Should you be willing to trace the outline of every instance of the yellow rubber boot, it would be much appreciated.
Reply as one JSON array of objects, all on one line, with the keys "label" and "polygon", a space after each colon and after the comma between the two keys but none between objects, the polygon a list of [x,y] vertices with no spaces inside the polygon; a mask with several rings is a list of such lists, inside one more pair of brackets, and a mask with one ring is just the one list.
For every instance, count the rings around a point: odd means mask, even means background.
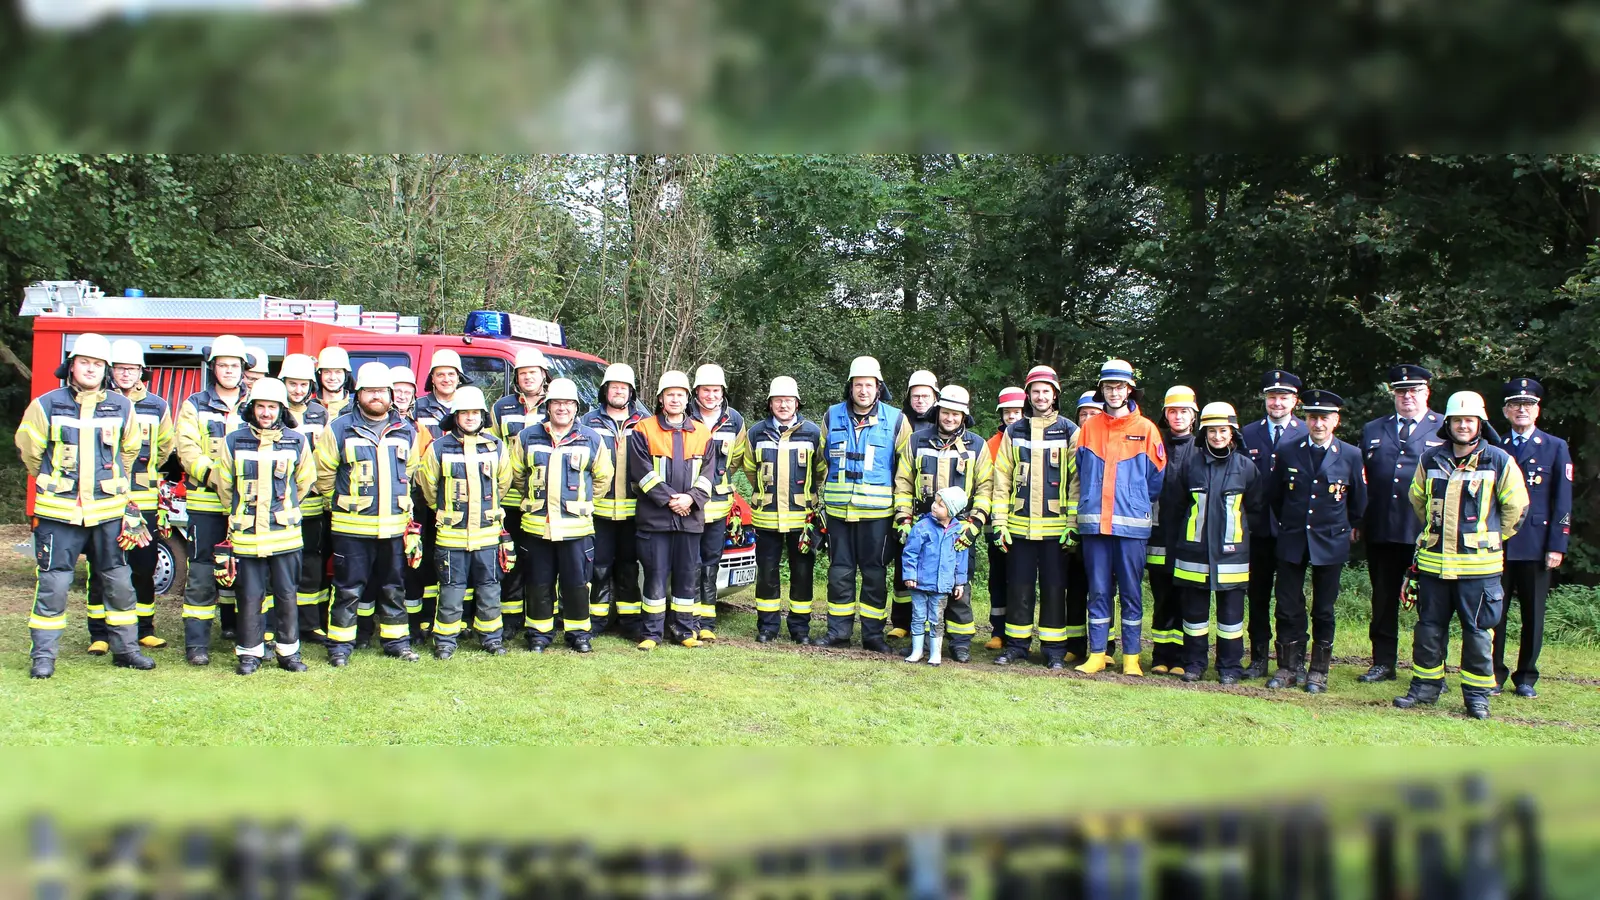
[{"label": "yellow rubber boot", "polygon": [[702,628],[699,632],[698,639],[703,642],[712,642],[717,640],[717,636],[713,630],[709,628]]},{"label": "yellow rubber boot", "polygon": [[886,638],[897,639],[906,637],[909,633],[907,629],[898,627],[892,627],[886,633]]},{"label": "yellow rubber boot", "polygon": [[688,648],[692,648],[700,646],[702,641],[695,637],[688,637],[681,642],[681,646]]},{"label": "yellow rubber boot", "polygon": [[1064,655],[1064,662],[1069,665],[1080,661],[1080,657],[1076,653],[1068,651]]},{"label": "yellow rubber boot", "polygon": [[1144,673],[1141,668],[1139,654],[1130,654],[1124,653],[1123,658],[1123,675],[1130,676],[1143,677]]},{"label": "yellow rubber boot", "polygon": [[649,652],[657,647],[657,641],[650,639],[646,639],[639,642],[637,646],[637,650]]},{"label": "yellow rubber boot", "polygon": [[1075,671],[1086,674],[1095,674],[1105,671],[1107,661],[1105,653],[1097,653],[1091,652],[1084,664],[1075,667]]},{"label": "yellow rubber boot", "polygon": [[1163,665],[1154,665],[1151,670],[1152,674],[1168,674],[1169,670],[1167,666]]},{"label": "yellow rubber boot", "polygon": [[1167,674],[1180,677],[1186,673],[1186,670],[1181,666],[1174,666],[1169,669]]},{"label": "yellow rubber boot", "polygon": [[1003,648],[1004,644],[1003,638],[999,635],[995,635],[988,640],[984,646],[987,650],[999,650]]},{"label": "yellow rubber boot", "polygon": [[139,639],[139,644],[143,647],[149,649],[159,649],[167,646],[167,641],[154,635],[148,635]]},{"label": "yellow rubber boot", "polygon": [[89,646],[87,651],[89,655],[102,656],[109,652],[109,644],[105,641],[94,641]]}]

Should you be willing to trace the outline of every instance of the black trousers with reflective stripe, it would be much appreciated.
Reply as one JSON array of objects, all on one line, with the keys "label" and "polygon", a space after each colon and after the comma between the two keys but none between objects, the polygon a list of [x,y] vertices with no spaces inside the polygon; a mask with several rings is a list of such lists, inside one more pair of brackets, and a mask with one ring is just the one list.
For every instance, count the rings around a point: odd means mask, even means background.
[{"label": "black trousers with reflective stripe", "polygon": [[[620,632],[628,636],[636,634],[640,614],[638,606],[641,602],[636,532],[633,519],[613,520],[595,516],[594,521],[594,568],[589,599],[591,606],[592,630],[597,634],[606,629],[608,619],[615,621]],[[604,614],[596,612],[601,606],[607,610]]]},{"label": "black trousers with reflective stripe", "polygon": [[547,643],[554,626],[555,598],[559,589],[562,625],[569,641],[580,636],[588,636],[591,624],[589,613],[589,583],[593,568],[594,547],[592,537],[586,536],[565,540],[551,540],[523,533],[519,548],[519,557],[526,555],[528,563],[525,577],[531,603],[526,612],[527,624],[536,643]]},{"label": "black trousers with reflective stripe", "polygon": [[1008,590],[1006,555],[992,540],[992,534],[986,531],[983,537],[987,544],[988,575],[987,582],[990,607],[989,620],[992,636],[1003,638]]},{"label": "black trousers with reflective stripe", "polygon": [[[1065,552],[1056,539],[1036,540],[1014,538],[1007,555],[1009,592],[1007,600],[1006,647],[1028,651],[1032,641],[1036,595],[1038,599],[1038,626],[1040,630],[1064,630],[1067,625],[1065,601],[1066,575]],[[1051,653],[1065,653],[1064,638],[1047,641],[1041,639],[1041,648]]]},{"label": "black trousers with reflective stripe", "polygon": [[1486,696],[1493,683],[1492,639],[1490,632],[1504,615],[1504,596],[1500,575],[1447,580],[1423,573],[1419,578],[1417,614],[1413,645],[1413,681],[1436,691],[1444,684],[1443,668],[1449,640],[1452,614],[1460,622],[1463,631],[1460,669],[1463,696]]},{"label": "black trousers with reflective stripe", "polygon": [[787,532],[758,529],[756,548],[757,573],[755,591],[758,605],[757,620],[758,633],[777,635],[782,614],[776,610],[759,610],[764,600],[776,605],[781,595],[781,563],[786,554],[789,565],[789,596],[788,633],[796,639],[809,635],[814,585],[815,554],[799,552],[800,529]]},{"label": "black trousers with reflective stripe", "polygon": [[208,649],[213,618],[217,615],[219,591],[215,575],[215,546],[227,538],[227,517],[219,513],[190,512],[187,530],[189,545],[189,562],[184,592],[184,625],[186,650]]},{"label": "black trousers with reflective stripe", "polygon": [[[475,550],[435,548],[434,562],[441,581],[433,631],[436,647],[458,647],[461,632],[470,627],[479,632],[480,640],[487,644],[501,640],[504,634],[500,598],[501,571],[498,558],[498,545]],[[474,608],[467,611],[465,601],[469,587],[473,590]],[[469,612],[474,619],[470,622],[464,621]]]},{"label": "black trousers with reflective stripe", "polygon": [[[235,653],[239,655],[261,656],[265,630],[271,630],[280,655],[286,656],[298,651],[299,633],[299,611],[296,600],[303,561],[301,551],[296,550],[265,557],[236,557],[237,577],[235,589],[239,613]],[[264,600],[269,591],[274,599],[270,616],[263,614]]]},{"label": "black trousers with reflective stripe", "polygon": [[912,615],[911,592],[905,585],[905,574],[902,569],[903,541],[898,530],[891,528],[889,534],[890,547],[888,551],[893,564],[892,599],[889,622],[891,628],[904,629],[909,633]]},{"label": "black trousers with reflective stripe", "polygon": [[1076,547],[1063,555],[1066,569],[1066,620],[1068,629],[1075,633],[1067,640],[1066,651],[1081,659],[1086,659],[1088,654],[1087,627],[1087,608],[1089,588],[1088,575],[1081,547]]},{"label": "black trousers with reflective stripe", "polygon": [[700,537],[699,549],[701,570],[697,588],[697,599],[700,606],[697,612],[702,628],[714,628],[716,620],[717,582],[721,559],[726,545],[727,529],[727,518],[718,518],[714,521],[707,521]]},{"label": "black trousers with reflective stripe", "polygon": [[[834,610],[847,608],[860,613],[862,641],[883,639],[887,615],[887,567],[893,532],[891,519],[887,517],[850,522],[830,515],[828,519],[830,563],[828,581],[828,639],[835,641],[849,640],[854,624],[854,615],[835,614]],[[856,590],[856,575],[860,575],[859,602]]]},{"label": "black trousers with reflective stripe", "polygon": [[[1176,587],[1181,598],[1183,622],[1197,625],[1210,623],[1212,608],[1212,593],[1207,586],[1184,583]],[[1219,674],[1228,674],[1238,678],[1243,672],[1243,636],[1228,638],[1216,631],[1216,667]],[[1218,625],[1241,624],[1245,613],[1245,588],[1215,592],[1215,608]],[[1185,629],[1183,648],[1183,664],[1187,672],[1203,673],[1207,669],[1208,635],[1192,635]]]},{"label": "black trousers with reflective stripe", "polygon": [[[144,512],[143,518],[152,535],[152,542],[145,547],[123,551],[130,569],[138,616],[137,632],[140,639],[154,634],[155,594],[155,571],[158,559],[157,542],[161,539],[156,535],[157,517],[156,512]],[[104,618],[104,587],[95,575],[91,563],[89,571],[88,607],[90,611],[87,622],[90,641],[110,641]]]},{"label": "black trousers with reflective stripe", "polygon": [[119,518],[92,526],[75,526],[48,519],[37,519],[33,534],[38,583],[30,623],[31,659],[54,659],[58,657],[60,637],[64,629],[69,593],[74,580],[77,558],[81,554],[89,558],[91,566],[98,569],[97,578],[103,582],[110,650],[114,655],[138,651],[134,594],[128,565],[116,540],[122,529]]},{"label": "black trousers with reflective stripe", "polygon": [[1268,652],[1272,643],[1273,623],[1272,605],[1276,555],[1276,538],[1269,535],[1252,535],[1250,542],[1250,552],[1249,559],[1253,561],[1249,571],[1248,594],[1248,614],[1247,633],[1252,648],[1257,648],[1263,653]]},{"label": "black trousers with reflective stripe", "polygon": [[1335,606],[1338,595],[1343,564],[1313,565],[1278,560],[1276,568],[1276,615],[1278,639],[1283,642],[1305,644],[1307,640],[1307,612],[1305,586],[1308,569],[1311,576],[1312,592],[1310,612],[1311,636],[1318,643],[1332,643],[1335,635]]},{"label": "black trousers with reflective stripe", "polygon": [[639,530],[636,539],[637,554],[644,570],[643,611],[640,627],[641,638],[662,642],[667,636],[677,643],[698,635],[699,623],[694,611],[700,555],[699,534],[683,532],[654,532]]},{"label": "black trousers with reflective stripe", "polygon": [[1171,561],[1161,565],[1147,565],[1146,569],[1152,598],[1152,612],[1151,627],[1153,643],[1152,666],[1184,666],[1186,657],[1182,643],[1168,640],[1174,633],[1181,636],[1184,613],[1184,601],[1180,594],[1182,590],[1175,585]]},{"label": "black trousers with reflective stripe", "polygon": [[[330,614],[331,628],[354,629],[357,623],[356,607],[370,585],[379,590],[376,615],[380,639],[387,651],[410,647],[409,626],[405,607],[402,571],[405,567],[402,537],[372,538],[351,536],[334,533],[333,538],[334,574],[333,581],[335,595]],[[352,642],[346,640],[333,642],[330,630],[330,643],[337,643],[346,651]]]},{"label": "black trousers with reflective stripe", "polygon": [[[1502,614],[1494,630],[1493,660],[1496,683],[1503,685],[1509,676],[1515,685],[1535,686],[1539,676],[1537,661],[1542,648],[1546,602],[1551,583],[1551,573],[1542,560],[1505,561],[1502,581],[1505,597]],[[1517,669],[1512,673],[1505,664],[1506,630],[1513,598],[1518,605],[1521,630]]]},{"label": "black trousers with reflective stripe", "polygon": [[1414,557],[1415,547],[1409,543],[1369,543],[1367,548],[1369,577],[1372,589],[1371,605],[1372,617],[1369,626],[1373,663],[1394,667],[1397,663],[1400,593],[1407,573]]},{"label": "black trousers with reflective stripe", "polygon": [[330,601],[326,595],[331,583],[327,569],[327,564],[331,549],[330,515],[325,512],[319,515],[303,518],[302,525],[303,546],[299,582],[297,588],[299,607],[299,630],[302,635],[310,636],[316,631],[325,629]]}]

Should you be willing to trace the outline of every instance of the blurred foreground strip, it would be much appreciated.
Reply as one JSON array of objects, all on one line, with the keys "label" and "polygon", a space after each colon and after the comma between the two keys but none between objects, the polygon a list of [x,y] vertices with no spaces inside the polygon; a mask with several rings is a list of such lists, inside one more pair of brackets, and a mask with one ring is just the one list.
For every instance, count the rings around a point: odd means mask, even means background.
[{"label": "blurred foreground strip", "polygon": [[360,0],[22,0],[21,5],[26,21],[37,27],[51,29],[82,29],[103,20],[116,18],[137,19],[151,14],[172,13],[278,13],[327,10],[356,5]]}]

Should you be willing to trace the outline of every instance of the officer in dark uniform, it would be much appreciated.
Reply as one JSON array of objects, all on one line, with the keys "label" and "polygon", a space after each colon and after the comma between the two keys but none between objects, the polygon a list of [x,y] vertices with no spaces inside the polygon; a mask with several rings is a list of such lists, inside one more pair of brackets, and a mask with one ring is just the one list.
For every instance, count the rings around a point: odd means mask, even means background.
[{"label": "officer in dark uniform", "polygon": [[[1302,382],[1294,373],[1276,368],[1263,374],[1261,386],[1266,415],[1263,419],[1246,425],[1241,432],[1246,452],[1255,463],[1263,483],[1270,480],[1280,444],[1289,445],[1307,436],[1305,423],[1292,415]],[[1269,650],[1272,645],[1272,597],[1276,555],[1275,542],[1278,531],[1278,519],[1269,511],[1267,527],[1258,529],[1251,534],[1250,559],[1256,562],[1251,566],[1248,590],[1248,635],[1252,660],[1242,673],[1243,678],[1266,677],[1269,665]]]},{"label": "officer in dark uniform", "polygon": [[[1525,477],[1530,505],[1519,531],[1506,543],[1502,580],[1506,599],[1502,616],[1494,631],[1493,662],[1496,685],[1490,694],[1498,695],[1509,674],[1518,697],[1536,698],[1537,661],[1542,645],[1546,597],[1550,587],[1552,571],[1561,566],[1568,545],[1573,496],[1574,471],[1567,442],[1537,428],[1543,389],[1533,378],[1517,378],[1505,385],[1503,411],[1511,427],[1501,445],[1514,459]],[[1521,642],[1516,672],[1509,672],[1504,662],[1507,618],[1512,597],[1518,601],[1521,626]]]},{"label": "officer in dark uniform", "polygon": [[1300,683],[1307,644],[1306,575],[1309,568],[1312,582],[1312,640],[1309,669],[1302,685],[1309,694],[1326,691],[1335,633],[1335,608],[1342,569],[1359,534],[1367,503],[1366,479],[1358,448],[1335,437],[1344,400],[1328,390],[1311,390],[1303,396],[1303,410],[1307,418],[1308,436],[1280,447],[1268,486],[1268,503],[1280,528],[1276,544],[1276,607],[1278,671],[1266,685],[1274,689]]},{"label": "officer in dark uniform", "polygon": [[1421,527],[1407,496],[1420,456],[1445,441],[1438,435],[1444,418],[1427,407],[1432,373],[1418,365],[1404,364],[1391,368],[1388,377],[1396,412],[1365,424],[1360,445],[1370,492],[1363,531],[1368,543],[1368,564],[1372,593],[1372,617],[1369,630],[1373,656],[1371,668],[1357,680],[1367,683],[1396,679],[1399,595],[1414,554],[1414,543]]}]

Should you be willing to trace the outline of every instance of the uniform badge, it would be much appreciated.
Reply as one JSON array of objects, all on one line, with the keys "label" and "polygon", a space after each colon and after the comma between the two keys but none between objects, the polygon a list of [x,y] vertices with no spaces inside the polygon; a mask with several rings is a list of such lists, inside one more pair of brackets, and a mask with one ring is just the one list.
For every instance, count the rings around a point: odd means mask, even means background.
[{"label": "uniform badge", "polygon": [[1329,484],[1329,493],[1336,502],[1343,502],[1348,486],[1343,483],[1337,482]]}]

